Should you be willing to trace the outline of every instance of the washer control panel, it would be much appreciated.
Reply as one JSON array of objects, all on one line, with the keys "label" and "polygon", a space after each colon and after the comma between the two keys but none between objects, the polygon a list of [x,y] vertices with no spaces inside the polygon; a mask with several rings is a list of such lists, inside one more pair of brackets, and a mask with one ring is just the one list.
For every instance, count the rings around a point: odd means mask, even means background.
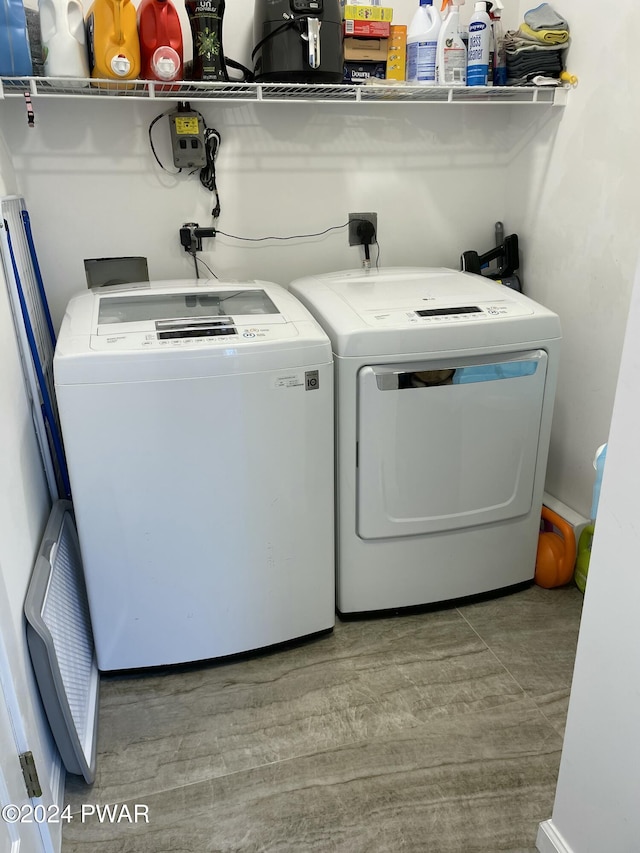
[{"label": "washer control panel", "polygon": [[117,350],[154,349],[160,350],[165,349],[183,348],[198,349],[218,345],[238,345],[285,339],[294,337],[298,334],[294,324],[289,323],[275,326],[258,325],[252,326],[225,325],[172,328],[159,328],[154,331],[144,331],[119,334],[91,336],[91,349],[103,351]]}]

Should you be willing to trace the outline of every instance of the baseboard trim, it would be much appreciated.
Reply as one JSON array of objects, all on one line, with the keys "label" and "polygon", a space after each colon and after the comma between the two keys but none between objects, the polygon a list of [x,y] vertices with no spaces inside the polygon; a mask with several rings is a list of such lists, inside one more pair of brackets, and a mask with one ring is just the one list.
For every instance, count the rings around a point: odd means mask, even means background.
[{"label": "baseboard trim", "polygon": [[550,509],[558,514],[573,527],[577,543],[584,528],[590,520],[581,515],[558,499],[546,492],[543,493],[543,503]]},{"label": "baseboard trim", "polygon": [[539,824],[539,827],[536,842],[536,846],[539,853],[573,853],[572,849],[565,841],[555,827],[551,819]]}]

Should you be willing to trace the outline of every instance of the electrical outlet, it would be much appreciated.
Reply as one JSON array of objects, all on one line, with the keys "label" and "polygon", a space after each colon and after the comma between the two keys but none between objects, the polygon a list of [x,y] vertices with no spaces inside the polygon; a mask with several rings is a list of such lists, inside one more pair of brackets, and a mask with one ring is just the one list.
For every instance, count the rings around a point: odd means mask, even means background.
[{"label": "electrical outlet", "polygon": [[349,243],[350,246],[361,245],[361,240],[357,233],[357,229],[362,220],[366,220],[372,223],[377,238],[377,213],[373,212],[366,212],[364,213],[350,213],[348,216],[349,227],[348,225]]}]

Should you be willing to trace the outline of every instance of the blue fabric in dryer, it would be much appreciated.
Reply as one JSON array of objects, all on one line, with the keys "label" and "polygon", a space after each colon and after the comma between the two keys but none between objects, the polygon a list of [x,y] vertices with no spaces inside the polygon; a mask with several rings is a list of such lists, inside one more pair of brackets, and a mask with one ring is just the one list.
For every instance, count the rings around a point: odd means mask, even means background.
[{"label": "blue fabric in dryer", "polygon": [[451,384],[469,384],[515,378],[534,375],[538,366],[538,361],[524,360],[504,363],[472,366],[456,369],[453,379]]}]

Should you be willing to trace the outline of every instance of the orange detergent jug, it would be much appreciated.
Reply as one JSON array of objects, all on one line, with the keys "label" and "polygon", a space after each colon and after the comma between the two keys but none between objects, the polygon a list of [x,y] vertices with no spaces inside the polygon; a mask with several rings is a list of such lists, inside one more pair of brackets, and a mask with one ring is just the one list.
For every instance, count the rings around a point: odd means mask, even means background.
[{"label": "orange detergent jug", "polygon": [[86,19],[91,77],[124,80],[136,79],[140,72],[140,48],[138,35],[136,10],[130,0],[94,0]]},{"label": "orange detergent jug", "polygon": [[534,581],[540,586],[548,589],[569,583],[573,576],[574,566],[576,559],[576,546],[574,530],[562,517],[543,505],[541,514],[543,523],[552,525],[555,530],[541,532],[539,536]]},{"label": "orange detergent jug", "polygon": [[183,76],[183,42],[181,26],[177,10],[170,0],[143,0],[138,10],[138,23],[141,57],[141,78],[146,79],[166,81],[181,80]]}]

